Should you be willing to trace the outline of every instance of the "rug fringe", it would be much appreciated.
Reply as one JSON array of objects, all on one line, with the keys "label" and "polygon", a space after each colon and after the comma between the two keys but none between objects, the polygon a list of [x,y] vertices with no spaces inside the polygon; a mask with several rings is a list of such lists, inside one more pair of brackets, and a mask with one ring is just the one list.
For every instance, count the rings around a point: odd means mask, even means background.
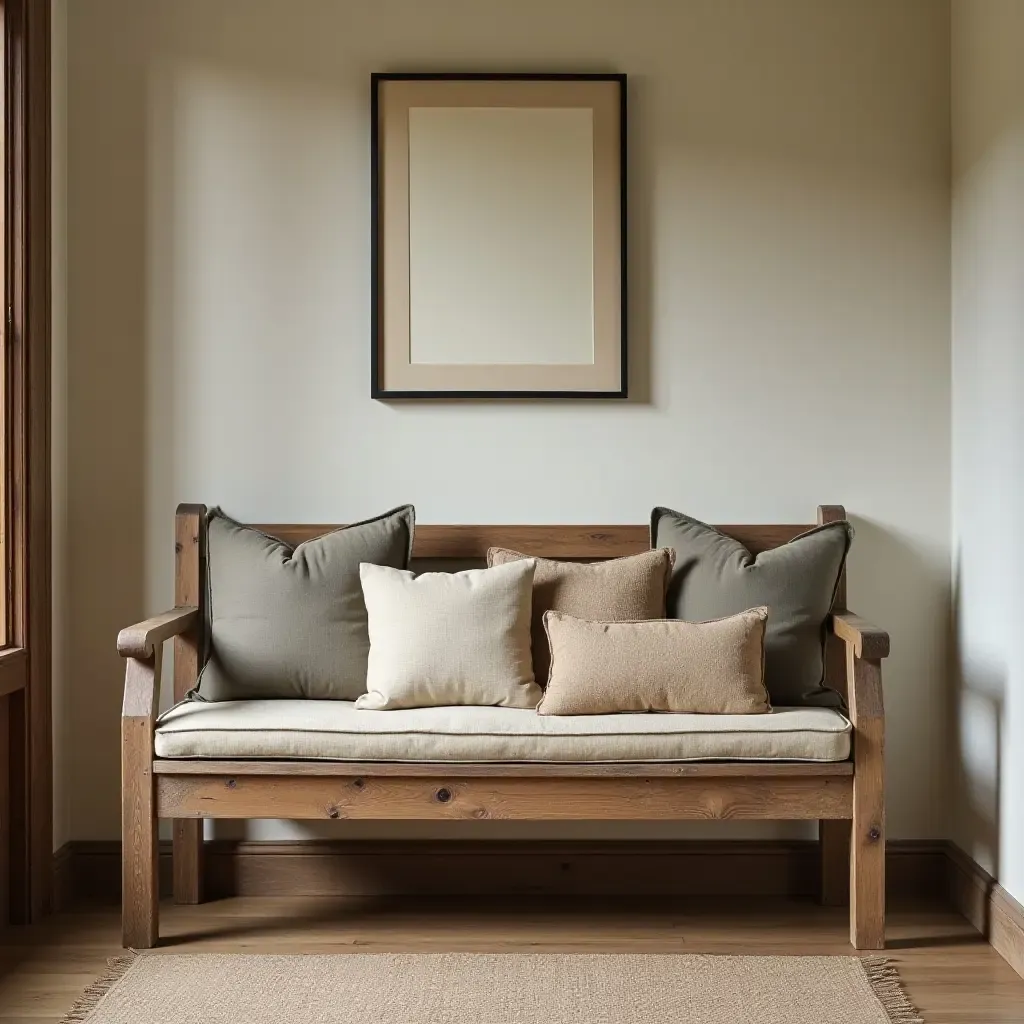
[{"label": "rug fringe", "polygon": [[82,1024],[86,1021],[100,1001],[123,976],[140,955],[134,950],[128,950],[124,955],[108,959],[105,972],[91,984],[71,1009],[61,1020],[61,1024]]},{"label": "rug fringe", "polygon": [[897,970],[891,959],[882,957],[860,958],[859,960],[871,987],[886,1013],[891,1024],[926,1024],[906,994]]}]

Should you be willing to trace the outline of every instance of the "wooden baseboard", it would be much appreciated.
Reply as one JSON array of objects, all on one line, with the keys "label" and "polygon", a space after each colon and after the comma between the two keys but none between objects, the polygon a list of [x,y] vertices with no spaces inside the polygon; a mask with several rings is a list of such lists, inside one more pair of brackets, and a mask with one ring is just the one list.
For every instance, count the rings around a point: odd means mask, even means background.
[{"label": "wooden baseboard", "polygon": [[[703,841],[619,842],[463,841],[445,842],[216,841],[205,843],[206,897],[252,896],[519,895],[628,895],[815,896],[818,891],[819,868],[817,843],[795,841]],[[887,890],[904,898],[944,898],[976,928],[1008,963],[1024,978],[1024,908],[962,850],[946,841],[897,841],[887,844]],[[117,904],[120,900],[120,843],[113,841],[71,841],[54,854],[54,903],[59,910],[78,904]],[[171,893],[170,843],[163,843],[160,850],[161,893]]]},{"label": "wooden baseboard", "polygon": [[952,906],[972,924],[1019,975],[1024,976],[1024,908],[990,875],[956,845],[948,844],[948,896]]},{"label": "wooden baseboard", "polygon": [[[212,841],[204,847],[207,898],[234,896],[535,895],[653,895],[816,896],[820,869],[816,842],[752,841],[571,842],[543,841],[362,842],[292,841],[288,842]],[[61,861],[58,906],[79,902],[115,904],[120,900],[120,843],[74,841],[57,853]],[[945,842],[890,842],[886,867],[889,891],[903,896],[942,897],[948,884]],[[171,894],[170,846],[161,846],[161,893]]]}]

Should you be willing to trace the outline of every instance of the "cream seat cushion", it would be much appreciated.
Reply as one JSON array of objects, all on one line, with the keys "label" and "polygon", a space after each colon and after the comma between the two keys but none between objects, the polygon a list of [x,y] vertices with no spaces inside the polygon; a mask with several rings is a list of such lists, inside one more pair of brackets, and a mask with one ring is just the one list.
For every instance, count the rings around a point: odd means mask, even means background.
[{"label": "cream seat cushion", "polygon": [[850,751],[850,723],[837,710],[826,708],[779,708],[762,715],[622,714],[575,716],[540,716],[532,709],[497,707],[436,707],[382,711],[357,710],[351,701],[288,699],[204,703],[197,701],[180,704],[161,715],[156,734],[156,755],[164,758],[285,759],[420,762],[653,762],[706,760],[776,760],[834,761],[847,759]]}]

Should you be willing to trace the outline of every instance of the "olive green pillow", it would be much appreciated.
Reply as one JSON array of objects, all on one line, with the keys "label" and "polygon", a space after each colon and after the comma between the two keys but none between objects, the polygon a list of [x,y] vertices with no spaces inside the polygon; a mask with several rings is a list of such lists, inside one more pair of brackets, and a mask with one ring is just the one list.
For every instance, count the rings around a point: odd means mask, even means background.
[{"label": "olive green pillow", "polygon": [[675,563],[667,603],[668,616],[695,622],[718,619],[755,607],[768,606],[768,617],[765,641],[766,685],[774,707],[812,704],[836,706],[842,703],[838,694],[823,687],[825,628],[853,533],[850,523],[842,521],[819,526],[778,547],[759,553],[756,558],[740,543],[705,523],[665,508],[655,508],[651,520],[651,547],[669,547],[675,551]]},{"label": "olive green pillow", "polygon": [[225,516],[218,508],[210,511],[207,521],[207,572],[208,658],[199,679],[198,697],[211,701],[263,698],[298,698],[354,700],[365,693],[369,644],[366,609],[361,588],[359,566],[363,562],[404,569],[409,565],[414,531],[414,508],[407,505],[370,520],[348,526],[294,547]]}]

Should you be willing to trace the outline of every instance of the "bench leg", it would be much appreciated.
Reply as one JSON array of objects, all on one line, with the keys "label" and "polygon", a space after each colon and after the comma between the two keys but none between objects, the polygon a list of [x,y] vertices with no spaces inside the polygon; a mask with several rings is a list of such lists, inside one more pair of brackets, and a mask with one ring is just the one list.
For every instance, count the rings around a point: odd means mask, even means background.
[{"label": "bench leg", "polygon": [[146,733],[149,723],[144,720],[123,720],[122,775],[122,933],[124,946],[134,948],[152,948],[158,941],[159,887],[158,876],[158,828],[154,796],[154,781]]},{"label": "bench leg", "polygon": [[821,819],[819,823],[819,845],[820,879],[819,902],[825,906],[844,906],[849,902],[851,821],[847,819]]},{"label": "bench leg", "polygon": [[850,914],[851,944],[858,949],[883,949],[885,944],[885,839],[881,830],[869,824],[859,827],[855,818],[850,855]]},{"label": "bench leg", "polygon": [[172,855],[173,869],[173,894],[175,903],[193,905],[203,901],[203,821],[199,819],[174,819],[173,824]]},{"label": "bench leg", "polygon": [[884,720],[882,716],[881,683],[879,663],[855,658],[850,651],[848,676],[853,680],[851,715],[854,725],[854,762],[852,828],[850,851],[850,920],[851,942],[858,949],[883,949],[885,942],[885,845],[884,756]]}]

